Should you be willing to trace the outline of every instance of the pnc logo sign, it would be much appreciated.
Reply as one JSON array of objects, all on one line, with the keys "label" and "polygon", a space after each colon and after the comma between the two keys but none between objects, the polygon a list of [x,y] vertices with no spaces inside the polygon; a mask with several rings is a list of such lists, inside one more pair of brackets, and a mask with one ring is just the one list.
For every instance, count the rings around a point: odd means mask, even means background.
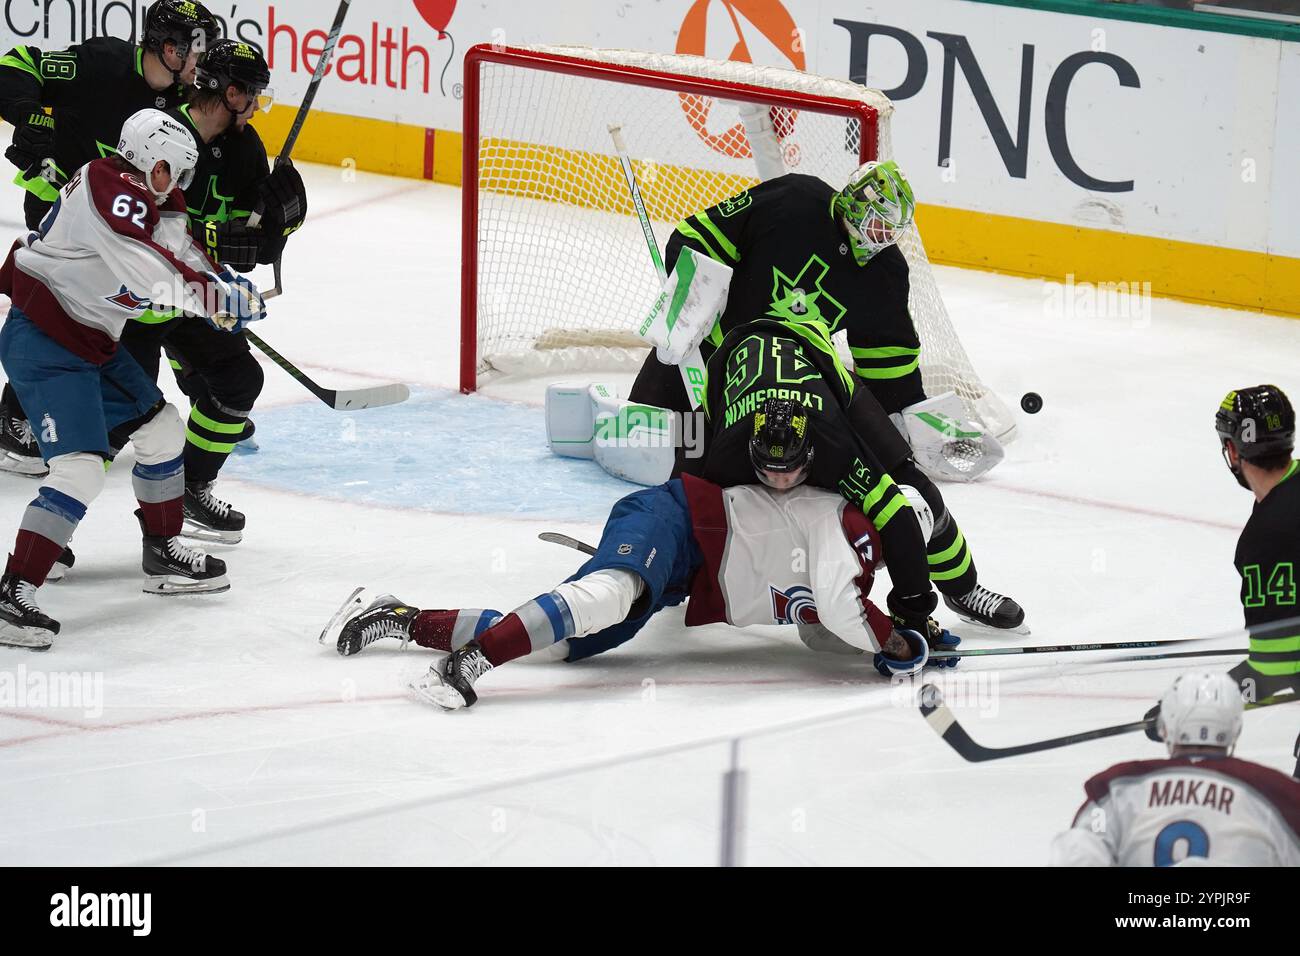
[{"label": "pnc logo sign", "polygon": [[[687,12],[679,31],[676,53],[719,57],[725,48],[727,61],[753,63],[745,32],[758,33],[786,57],[793,69],[806,69],[806,60],[799,32],[792,16],[779,0],[695,0]],[[708,122],[712,104],[709,99],[693,94],[679,94],[680,103],[687,120],[703,142],[714,151],[736,158],[749,158],[753,154],[747,136],[740,122],[722,131],[711,130]],[[798,111],[776,108],[771,114],[778,137],[784,139],[793,129]]]}]

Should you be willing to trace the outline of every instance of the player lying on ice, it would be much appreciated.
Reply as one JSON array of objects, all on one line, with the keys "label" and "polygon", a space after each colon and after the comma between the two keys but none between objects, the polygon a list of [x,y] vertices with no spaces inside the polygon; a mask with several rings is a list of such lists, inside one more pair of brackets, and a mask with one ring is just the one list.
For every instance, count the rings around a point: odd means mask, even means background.
[{"label": "player lying on ice", "polygon": [[[811,464],[807,458],[792,468],[755,464],[766,485],[743,485],[726,489],[690,475],[630,494],[614,504],[595,555],[565,582],[505,615],[486,609],[420,610],[386,594],[373,601],[355,593],[326,628],[321,640],[336,640],[339,654],[352,656],[379,639],[394,638],[446,653],[413,688],[426,699],[450,711],[475,703],[477,681],[496,666],[567,640],[567,662],[589,657],[629,641],[657,611],[689,599],[685,624],[796,624],[802,641],[814,650],[856,655],[871,652],[877,669],[886,676],[914,674],[927,664],[931,649],[954,649],[960,640],[929,619],[923,633],[900,625],[868,599],[875,573],[883,557],[879,534],[861,510],[833,493],[801,485]],[[920,510],[923,526],[931,524],[928,505],[912,490],[899,507]],[[783,425],[792,444],[804,421],[786,419]]]}]

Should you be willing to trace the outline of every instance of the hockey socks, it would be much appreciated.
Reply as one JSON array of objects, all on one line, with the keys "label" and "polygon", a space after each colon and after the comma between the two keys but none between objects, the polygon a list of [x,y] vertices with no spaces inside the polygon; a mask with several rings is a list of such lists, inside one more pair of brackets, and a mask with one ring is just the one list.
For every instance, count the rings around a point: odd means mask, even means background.
[{"label": "hockey socks", "polygon": [[552,592],[541,595],[502,617],[497,611],[474,609],[420,611],[412,628],[412,639],[422,646],[441,651],[452,651],[477,638],[486,658],[494,667],[552,645],[575,634],[573,618],[563,598]]},{"label": "hockey socks", "polygon": [[183,521],[183,498],[185,490],[185,471],[184,458],[179,455],[171,460],[158,464],[135,464],[132,473],[132,485],[143,515],[142,521],[147,534],[154,536],[171,537],[181,533]]},{"label": "hockey socks", "polygon": [[962,533],[952,515],[945,511],[931,536],[927,549],[930,579],[941,593],[951,596],[961,596],[970,592],[977,582],[977,573],[973,558]]},{"label": "hockey socks", "polygon": [[28,505],[21,521],[13,553],[9,556],[6,571],[38,587],[44,583],[52,567],[64,550],[87,509],[87,505],[69,495],[48,486],[42,486],[38,491],[37,497]]},{"label": "hockey socks", "polygon": [[186,476],[190,482],[210,482],[215,480],[223,464],[238,442],[253,434],[247,412],[240,412],[220,405],[208,396],[201,396],[191,409],[185,432],[186,438],[184,454]]},{"label": "hockey socks", "polygon": [[416,644],[435,651],[450,652],[458,649],[477,637],[502,618],[501,612],[491,609],[463,609],[437,609],[420,611],[411,626],[410,637]]}]

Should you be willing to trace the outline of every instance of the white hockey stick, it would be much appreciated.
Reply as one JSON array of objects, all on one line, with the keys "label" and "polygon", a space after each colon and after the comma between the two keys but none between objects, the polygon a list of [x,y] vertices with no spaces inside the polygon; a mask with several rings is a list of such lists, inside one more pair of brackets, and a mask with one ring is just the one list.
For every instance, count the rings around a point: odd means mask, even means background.
[{"label": "white hockey stick", "polygon": [[[608,128],[626,180],[636,213],[642,229],[652,261],[661,281],[667,277],[667,271],[657,246],[657,241],[647,214],[620,124],[612,124]],[[679,368],[685,389],[693,411],[699,408],[702,403],[705,378],[704,371],[704,362],[698,346],[681,361]]]}]

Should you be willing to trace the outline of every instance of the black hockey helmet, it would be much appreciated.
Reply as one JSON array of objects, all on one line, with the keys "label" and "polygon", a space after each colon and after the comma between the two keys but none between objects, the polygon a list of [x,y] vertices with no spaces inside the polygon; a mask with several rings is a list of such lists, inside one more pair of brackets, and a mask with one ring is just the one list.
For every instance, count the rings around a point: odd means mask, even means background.
[{"label": "black hockey helmet", "polygon": [[[231,84],[258,100],[258,109],[268,110],[272,100],[269,88],[270,70],[261,53],[249,44],[228,39],[219,39],[199,58],[195,75],[195,87],[202,92],[219,94],[225,103],[225,92]],[[228,102],[226,107],[233,112],[242,112],[233,109]]]},{"label": "black hockey helmet", "polygon": [[806,412],[793,400],[769,398],[754,416],[753,432],[749,446],[751,461],[757,476],[764,484],[783,491],[796,486],[806,478],[813,459],[813,451]]},{"label": "black hockey helmet", "polygon": [[1215,416],[1215,424],[1225,459],[1240,483],[1245,484],[1239,468],[1233,466],[1227,455],[1227,447],[1232,444],[1241,460],[1253,461],[1270,456],[1291,454],[1295,446],[1296,417],[1293,407],[1285,394],[1275,385],[1262,385],[1228,392]]},{"label": "black hockey helmet", "polygon": [[157,0],[146,12],[143,45],[144,49],[156,53],[161,58],[164,43],[170,41],[176,44],[177,55],[185,59],[193,46],[201,52],[215,43],[221,35],[218,21],[204,5],[190,0]]}]

